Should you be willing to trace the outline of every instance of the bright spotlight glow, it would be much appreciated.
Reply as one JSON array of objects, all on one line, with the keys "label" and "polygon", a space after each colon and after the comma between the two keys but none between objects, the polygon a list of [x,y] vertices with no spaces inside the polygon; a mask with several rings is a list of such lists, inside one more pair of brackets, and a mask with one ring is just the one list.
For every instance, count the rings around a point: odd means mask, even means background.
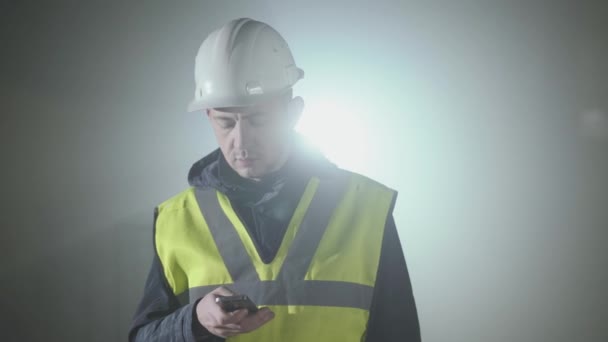
[{"label": "bright spotlight glow", "polygon": [[351,102],[347,105],[342,101],[335,99],[321,99],[317,101],[307,102],[302,116],[295,129],[321,151],[324,155],[338,166],[359,173],[366,173],[370,159],[371,145],[370,130],[368,126],[364,124],[361,109]]}]

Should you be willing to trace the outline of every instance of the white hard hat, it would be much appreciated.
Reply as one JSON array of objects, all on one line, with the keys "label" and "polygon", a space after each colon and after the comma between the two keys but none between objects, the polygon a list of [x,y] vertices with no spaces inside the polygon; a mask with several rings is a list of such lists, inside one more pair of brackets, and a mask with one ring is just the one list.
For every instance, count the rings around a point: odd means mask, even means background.
[{"label": "white hard hat", "polygon": [[196,85],[194,97],[188,107],[188,111],[212,108],[249,106],[267,100],[284,93],[292,87],[299,79],[303,78],[304,72],[296,66],[292,55],[287,43],[276,30],[264,23],[246,18],[241,18],[229,22],[221,28],[214,31],[202,43],[195,60],[195,81]]}]

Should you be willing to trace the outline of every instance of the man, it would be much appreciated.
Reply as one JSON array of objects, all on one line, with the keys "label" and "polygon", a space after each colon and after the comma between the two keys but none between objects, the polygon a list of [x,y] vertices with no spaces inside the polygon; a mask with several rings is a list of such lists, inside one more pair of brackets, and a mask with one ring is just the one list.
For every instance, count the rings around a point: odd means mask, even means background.
[{"label": "man", "polygon": [[[190,111],[203,110],[213,128],[219,148],[194,164],[188,176],[191,188],[161,204],[155,211],[155,256],[129,337],[130,341],[327,341],[420,341],[419,325],[408,272],[392,215],[396,192],[374,181],[337,168],[317,152],[306,147],[293,131],[303,107],[303,99],[293,96],[292,87],[304,74],[296,65],[287,44],[277,32],[266,24],[249,19],[237,19],[208,35],[198,52],[195,69],[196,89]],[[236,294],[248,295],[262,309],[230,311],[216,300]],[[335,127],[338,140],[340,127]]]}]

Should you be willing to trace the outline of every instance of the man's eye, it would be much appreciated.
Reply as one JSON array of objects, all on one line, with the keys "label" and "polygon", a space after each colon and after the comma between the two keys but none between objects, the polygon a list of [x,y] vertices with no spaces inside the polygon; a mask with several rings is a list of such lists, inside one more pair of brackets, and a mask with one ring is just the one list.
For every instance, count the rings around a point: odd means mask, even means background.
[{"label": "man's eye", "polygon": [[234,127],[235,123],[233,120],[229,120],[219,119],[218,122],[220,127],[225,129]]}]

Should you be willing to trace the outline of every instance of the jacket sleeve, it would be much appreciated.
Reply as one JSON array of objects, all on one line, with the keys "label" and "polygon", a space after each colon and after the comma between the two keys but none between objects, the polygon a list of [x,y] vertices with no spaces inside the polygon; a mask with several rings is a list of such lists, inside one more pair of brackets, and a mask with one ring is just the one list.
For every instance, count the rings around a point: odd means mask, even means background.
[{"label": "jacket sleeve", "polygon": [[[165,277],[159,258],[155,253],[149,273],[145,284],[144,293],[134,316],[129,335],[129,342],[198,342],[203,341],[208,342],[225,341],[223,339],[211,334],[197,321],[195,309],[197,302],[181,306],[169,285]],[[155,222],[159,212],[155,211]]]},{"label": "jacket sleeve", "polygon": [[410,279],[393,216],[389,215],[386,223],[373,298],[366,335],[365,342],[376,342],[380,341],[387,342],[397,341],[404,342],[421,342],[421,336],[417,312]]}]

